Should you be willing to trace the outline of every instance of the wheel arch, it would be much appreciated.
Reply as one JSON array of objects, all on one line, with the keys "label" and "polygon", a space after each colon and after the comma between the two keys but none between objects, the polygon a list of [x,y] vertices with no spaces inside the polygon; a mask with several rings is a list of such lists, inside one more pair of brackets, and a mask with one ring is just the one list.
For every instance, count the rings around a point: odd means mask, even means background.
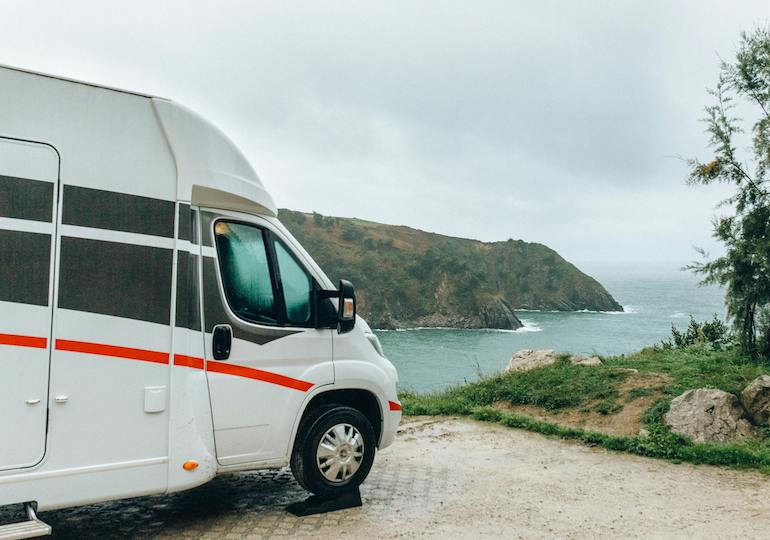
[{"label": "wheel arch", "polygon": [[375,437],[378,446],[381,439],[383,427],[383,411],[382,404],[374,392],[361,388],[330,388],[315,394],[307,403],[295,426],[289,452],[293,452],[299,432],[304,421],[310,413],[326,405],[334,404],[348,406],[359,410],[370,422],[375,433]]}]

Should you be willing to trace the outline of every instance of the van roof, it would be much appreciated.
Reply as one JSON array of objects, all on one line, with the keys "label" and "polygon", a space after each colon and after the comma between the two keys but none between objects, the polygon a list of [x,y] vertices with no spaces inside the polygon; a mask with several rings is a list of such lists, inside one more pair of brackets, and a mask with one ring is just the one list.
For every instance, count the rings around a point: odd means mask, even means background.
[{"label": "van roof", "polygon": [[148,98],[163,99],[167,99],[157,96],[141,92],[131,90],[127,90],[81,80],[37,71],[25,68],[21,68],[4,64],[0,64],[0,68],[26,73],[38,76],[70,82],[107,90]]},{"label": "van roof", "polygon": [[137,92],[122,90],[0,64],[0,75],[3,71],[8,75],[31,79],[42,77],[37,82],[63,81],[87,88],[104,89],[121,94],[127,99],[138,97],[147,100],[147,105],[153,108],[160,125],[153,124],[156,128],[161,128],[170,147],[176,166],[176,199],[199,205],[271,216],[277,216],[277,206],[248,160],[240,150],[224,133],[198,114],[171,100]]}]

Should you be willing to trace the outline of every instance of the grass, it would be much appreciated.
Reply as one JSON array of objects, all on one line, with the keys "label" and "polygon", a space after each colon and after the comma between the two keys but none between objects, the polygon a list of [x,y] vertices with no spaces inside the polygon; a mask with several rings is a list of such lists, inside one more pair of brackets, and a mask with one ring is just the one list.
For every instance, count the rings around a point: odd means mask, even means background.
[{"label": "grass", "polygon": [[490,405],[496,402],[505,401],[519,405],[531,405],[550,410],[581,406],[585,403],[598,400],[614,400],[618,395],[618,386],[630,375],[627,371],[605,367],[589,368],[571,365],[566,359],[562,358],[554,365],[525,372],[511,373],[485,379],[441,392],[428,394],[402,393],[405,414],[415,415],[468,414],[476,407]]},{"label": "grass", "polygon": [[732,350],[726,351],[708,351],[696,348],[663,350],[648,348],[634,355],[613,357],[602,359],[606,366],[637,369],[641,372],[652,372],[669,374],[675,382],[670,386],[664,389],[667,394],[678,395],[689,388],[717,388],[737,395],[747,384],[760,375],[770,373],[770,366],[751,362]]},{"label": "grass", "polygon": [[614,400],[604,400],[597,404],[594,409],[597,412],[603,415],[611,415],[616,413],[623,409],[623,405]]},{"label": "grass", "polygon": [[509,427],[522,429],[560,438],[579,441],[592,446],[599,446],[612,451],[622,451],[643,456],[696,464],[725,465],[743,469],[757,469],[765,473],[770,473],[770,443],[767,439],[730,444],[712,444],[694,443],[685,438],[672,433],[661,424],[650,426],[649,435],[644,437],[638,436],[633,437],[612,435],[564,426],[498,410],[490,407],[476,408],[470,415],[474,419],[498,423]]},{"label": "grass", "polygon": [[[401,393],[404,415],[461,415],[543,434],[578,441],[610,450],[686,463],[718,465],[755,469],[770,474],[770,428],[761,430],[761,438],[729,444],[700,444],[673,433],[663,424],[663,416],[668,410],[672,398],[691,388],[716,388],[737,394],[757,376],[770,372],[770,365],[749,362],[732,351],[710,351],[701,349],[665,350],[650,348],[633,355],[604,358],[602,367],[572,366],[564,357],[554,365],[525,372],[515,372],[482,379],[476,382],[429,394]],[[603,415],[617,414],[624,406],[618,402],[619,386],[631,375],[627,367],[644,372],[669,374],[673,382],[662,390],[665,397],[655,402],[645,413],[642,419],[649,434],[645,436],[619,436],[561,425],[497,409],[492,404],[505,401],[519,405],[532,405],[546,410],[571,409],[586,411],[590,408]],[[631,389],[626,396],[626,401],[652,395],[653,390],[642,387]]]}]

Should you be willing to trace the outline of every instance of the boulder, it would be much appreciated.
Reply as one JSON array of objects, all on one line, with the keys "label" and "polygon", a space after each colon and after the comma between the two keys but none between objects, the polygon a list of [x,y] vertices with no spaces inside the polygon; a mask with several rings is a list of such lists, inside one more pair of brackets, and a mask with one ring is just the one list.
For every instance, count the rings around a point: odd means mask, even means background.
[{"label": "boulder", "polygon": [[557,355],[554,350],[549,349],[541,350],[524,349],[515,353],[510,360],[506,368],[505,372],[514,371],[525,371],[553,364],[557,361]]},{"label": "boulder", "polygon": [[664,421],[674,433],[690,437],[697,442],[731,442],[755,435],[755,429],[745,417],[745,413],[738,399],[735,395],[716,389],[694,389],[685,392],[672,400],[670,410],[664,417]]},{"label": "boulder", "polygon": [[585,356],[570,356],[570,361],[573,365],[592,366],[597,366],[602,364],[601,360],[596,356],[587,357]]},{"label": "boulder", "polygon": [[742,392],[740,396],[740,400],[747,414],[756,425],[764,425],[769,423],[770,415],[770,375],[761,375],[751,382]]},{"label": "boulder", "polygon": [[[554,350],[548,349],[538,350],[524,349],[515,353],[510,360],[505,370],[506,372],[513,371],[525,371],[554,364],[557,360],[559,355]],[[569,359],[572,364],[584,366],[596,366],[602,364],[601,360],[595,356],[590,357],[580,356],[571,356]]]}]

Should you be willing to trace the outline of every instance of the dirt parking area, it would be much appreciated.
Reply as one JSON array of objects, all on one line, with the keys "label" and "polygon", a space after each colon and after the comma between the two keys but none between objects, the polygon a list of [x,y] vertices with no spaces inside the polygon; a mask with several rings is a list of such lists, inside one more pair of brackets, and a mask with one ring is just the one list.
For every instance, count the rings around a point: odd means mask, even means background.
[{"label": "dirt parking area", "polygon": [[166,497],[150,497],[41,514],[54,528],[56,538],[266,538],[290,536],[380,538],[410,537],[587,538],[608,537],[683,538],[767,538],[770,534],[770,478],[757,473],[671,463],[604,451],[512,429],[455,418],[406,418],[397,444],[379,454],[370,477],[361,489],[364,507],[297,519],[284,511],[283,507],[308,495],[297,486],[288,470],[228,475],[196,490]]}]

